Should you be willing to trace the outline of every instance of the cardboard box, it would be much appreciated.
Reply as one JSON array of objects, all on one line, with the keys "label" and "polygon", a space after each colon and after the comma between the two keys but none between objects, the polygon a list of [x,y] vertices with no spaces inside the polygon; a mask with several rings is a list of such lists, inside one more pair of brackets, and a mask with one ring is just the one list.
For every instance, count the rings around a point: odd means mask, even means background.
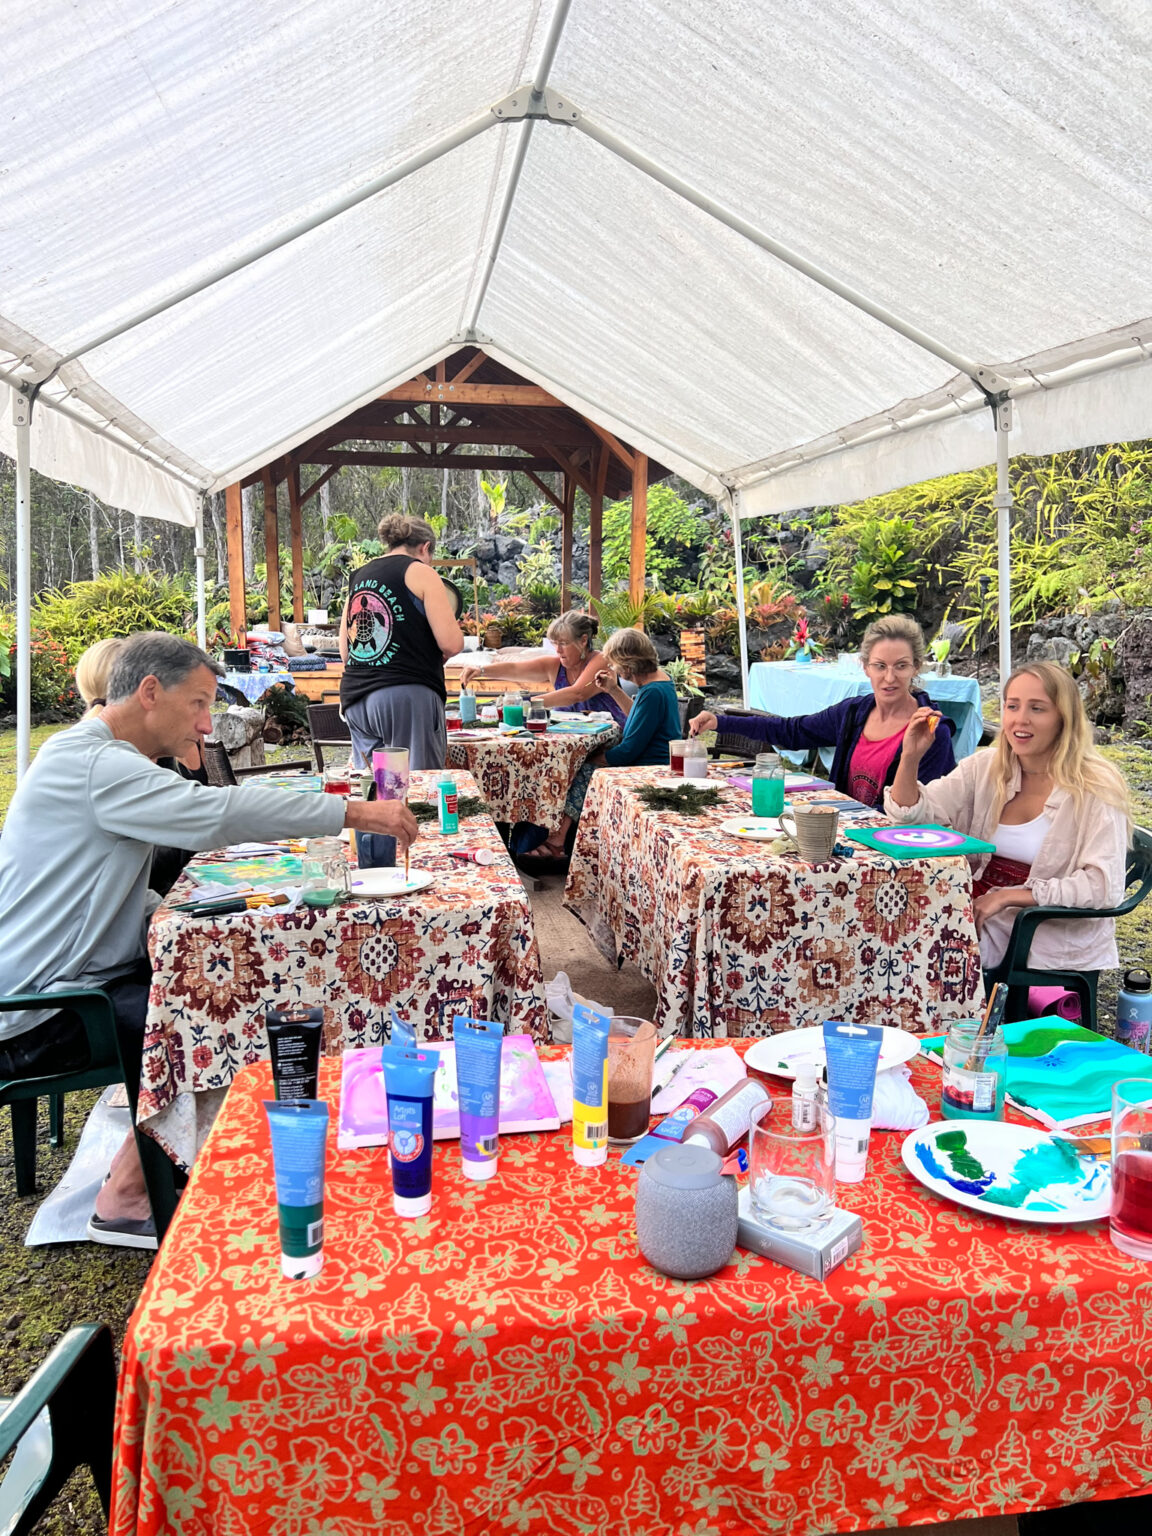
[{"label": "cardboard box", "polygon": [[786,1232],[766,1224],[752,1205],[750,1188],[746,1185],[739,1193],[738,1245],[822,1281],[847,1257],[862,1246],[863,1226],[859,1216],[836,1207],[825,1224],[809,1232]]}]

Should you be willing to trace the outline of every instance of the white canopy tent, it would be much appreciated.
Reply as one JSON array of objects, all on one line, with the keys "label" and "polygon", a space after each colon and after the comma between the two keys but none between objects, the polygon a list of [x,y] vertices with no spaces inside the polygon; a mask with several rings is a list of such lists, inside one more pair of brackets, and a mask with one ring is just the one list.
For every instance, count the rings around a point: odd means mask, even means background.
[{"label": "white canopy tent", "polygon": [[17,610],[27,639],[27,464],[82,484],[129,510],[194,523],[199,493],[225,487],[470,340],[730,506],[739,542],[741,517],[851,498],[999,459],[1001,660],[1008,664],[1008,456],[1152,434],[1150,193],[1152,14],[1127,0],[1022,0],[942,8],[907,0],[636,0],[626,8],[601,0],[423,1],[301,0],[261,12],[232,0],[106,0],[83,18],[64,0],[50,0],[7,18],[0,244],[0,374],[20,424],[0,427],[0,447],[17,454],[24,558]]}]

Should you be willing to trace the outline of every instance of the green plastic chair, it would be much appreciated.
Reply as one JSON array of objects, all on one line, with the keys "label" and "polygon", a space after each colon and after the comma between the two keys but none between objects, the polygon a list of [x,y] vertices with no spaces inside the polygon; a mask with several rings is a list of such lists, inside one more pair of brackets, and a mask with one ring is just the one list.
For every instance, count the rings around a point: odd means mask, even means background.
[{"label": "green plastic chair", "polygon": [[111,1333],[106,1324],[70,1329],[15,1398],[0,1401],[0,1463],[15,1451],[0,1487],[0,1529],[8,1536],[24,1536],[33,1529],[76,1468],[89,1467],[107,1520],[110,1510],[112,1477],[114,1422],[117,1380]]},{"label": "green plastic chair", "polygon": [[1028,958],[1039,923],[1054,919],[1116,918],[1134,910],[1152,890],[1152,832],[1136,827],[1127,860],[1125,897],[1114,909],[1095,909],[1056,907],[1037,907],[1020,909],[1016,917],[1005,956],[999,965],[985,973],[986,986],[1005,982],[1009,989],[1005,1020],[1014,1021],[1029,1018],[1028,989],[1034,986],[1061,986],[1077,994],[1081,1004],[1081,1022],[1088,1028],[1097,1029],[1098,971],[1081,972],[1029,968]]},{"label": "green plastic chair", "polygon": [[0,1013],[26,1009],[63,1006],[79,1015],[88,1038],[90,1061],[85,1067],[72,1072],[0,1081],[0,1105],[9,1104],[12,1126],[15,1179],[17,1195],[30,1195],[36,1191],[36,1132],[38,1099],[48,1096],[50,1104],[50,1134],[54,1145],[63,1145],[63,1102],[65,1093],[124,1081],[128,1093],[132,1125],[159,1243],[165,1233],[175,1211],[178,1196],[172,1163],[156,1142],[137,1127],[137,1095],[123,1067],[110,998],[98,988],[46,994],[23,994],[0,999]]}]

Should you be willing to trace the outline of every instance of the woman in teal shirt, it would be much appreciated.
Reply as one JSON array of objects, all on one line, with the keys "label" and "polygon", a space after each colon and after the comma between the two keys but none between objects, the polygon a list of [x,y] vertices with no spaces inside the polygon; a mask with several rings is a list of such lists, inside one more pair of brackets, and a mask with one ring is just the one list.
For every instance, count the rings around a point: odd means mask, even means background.
[{"label": "woman in teal shirt", "polygon": [[[674,685],[659,664],[659,658],[652,643],[643,632],[629,628],[616,631],[603,646],[602,658],[609,666],[595,674],[594,684],[608,694],[627,717],[620,743],[589,758],[574,778],[565,803],[565,814],[559,827],[527,858],[556,859],[564,857],[569,830],[579,818],[594,768],[643,765],[668,766],[670,743],[682,735],[679,707]],[[618,674],[638,684],[638,694],[633,699],[619,687]]]}]

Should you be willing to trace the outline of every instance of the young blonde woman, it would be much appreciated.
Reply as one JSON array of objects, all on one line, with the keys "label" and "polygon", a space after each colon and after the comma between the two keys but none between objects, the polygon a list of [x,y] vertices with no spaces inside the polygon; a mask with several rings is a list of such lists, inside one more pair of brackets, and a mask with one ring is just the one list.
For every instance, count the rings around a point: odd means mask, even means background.
[{"label": "young blonde woman", "polygon": [[[724,716],[702,711],[690,724],[691,734],[717,729],[757,740],[786,751],[834,747],[831,780],[835,788],[872,807],[880,803],[885,787],[892,784],[900,760],[906,727],[917,710],[926,709],[940,718],[940,710],[925,693],[915,688],[917,675],[925,660],[925,641],[919,625],[907,615],[887,615],[868,626],[861,643],[861,662],[873,689],[871,695],[854,696],[816,713],[798,716]],[[920,765],[920,776],[926,783],[950,772],[956,764],[951,743],[952,722],[941,719],[941,728],[934,733]]]},{"label": "young blonde woman", "polygon": [[[592,772],[599,766],[619,767],[646,764],[660,766],[667,765],[670,741],[680,738],[679,705],[673,683],[660,666],[656,650],[645,634],[632,628],[616,630],[604,646],[594,683],[614,701],[625,718],[624,734],[619,744],[587,759],[570,786],[560,827],[535,851],[534,857],[556,859],[564,857],[568,833],[580,816]],[[637,695],[633,699],[619,687],[619,675],[637,683]]]},{"label": "young blonde woman", "polygon": [[[975,916],[984,967],[994,967],[1003,959],[1017,910],[1035,905],[1098,908],[1115,906],[1122,896],[1131,823],[1129,795],[1120,773],[1091,745],[1091,731],[1074,678],[1060,666],[1043,661],[1017,669],[1004,687],[1002,728],[996,744],[967,758],[949,775],[930,783],[918,781],[917,768],[930,749],[934,731],[931,709],[918,708],[907,725],[899,767],[884,800],[887,813],[900,822],[938,822],[994,844],[997,851],[976,864]],[[1112,919],[1087,919],[1047,921],[1039,926],[1029,955],[1032,966],[1062,970],[1098,970],[1119,964]]]},{"label": "young blonde woman", "polygon": [[122,638],[108,638],[95,643],[84,651],[78,659],[75,669],[75,677],[77,688],[86,707],[85,719],[97,715],[106,703],[107,680],[114,660],[123,643]]},{"label": "young blonde woman", "polygon": [[546,636],[554,645],[556,654],[505,662],[494,662],[485,667],[465,666],[460,673],[461,687],[467,686],[474,680],[482,684],[505,682],[543,685],[548,691],[534,696],[533,702],[557,710],[585,710],[611,713],[617,724],[623,727],[627,712],[595,679],[603,664],[602,656],[594,649],[599,623],[594,616],[579,610],[569,610],[551,622]]}]

